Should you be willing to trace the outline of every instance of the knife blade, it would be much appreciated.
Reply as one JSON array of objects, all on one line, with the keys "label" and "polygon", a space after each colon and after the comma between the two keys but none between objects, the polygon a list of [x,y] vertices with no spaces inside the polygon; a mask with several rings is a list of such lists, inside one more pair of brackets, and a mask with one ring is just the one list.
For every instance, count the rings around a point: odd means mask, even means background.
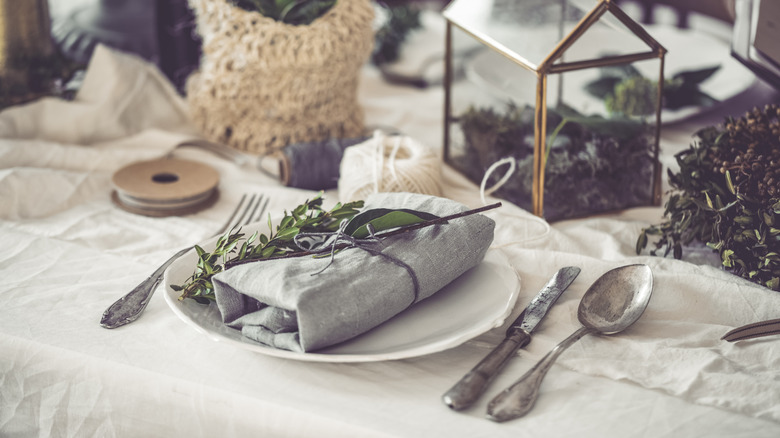
[{"label": "knife blade", "polygon": [[454,410],[461,410],[470,406],[478,399],[498,373],[518,350],[530,342],[532,332],[547,313],[549,309],[574,280],[580,272],[579,267],[565,267],[557,271],[553,276],[509,327],[506,332],[505,339],[495,347],[492,351],[449,390],[443,395],[442,399],[445,404]]}]

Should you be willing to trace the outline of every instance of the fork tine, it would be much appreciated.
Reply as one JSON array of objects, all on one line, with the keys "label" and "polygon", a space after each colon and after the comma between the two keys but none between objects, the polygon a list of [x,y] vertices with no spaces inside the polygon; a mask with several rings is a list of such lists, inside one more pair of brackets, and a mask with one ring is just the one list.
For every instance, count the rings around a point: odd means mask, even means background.
[{"label": "fork tine", "polygon": [[268,204],[268,198],[262,195],[252,194],[247,201],[248,194],[244,193],[237,206],[218,232],[214,236],[218,236],[222,235],[236,226],[241,226],[246,225],[259,219],[263,214]]},{"label": "fork tine", "polygon": [[[246,224],[254,222],[261,220],[264,214],[269,202],[269,197],[261,195],[255,208],[252,213],[247,220]],[[262,205],[260,204],[262,200]]]},{"label": "fork tine", "polygon": [[[242,225],[246,225],[254,221],[254,218],[255,214],[260,206],[263,199],[263,195],[259,195],[257,199],[257,202],[252,206],[251,213],[248,208],[246,212],[250,214],[246,215],[246,219],[243,223]],[[243,216],[242,219],[243,221]]]},{"label": "fork tine", "polygon": [[241,214],[233,223],[233,227],[241,225],[247,215],[252,209],[256,202],[257,194],[252,194],[248,202],[243,210]]},{"label": "fork tine", "polygon": [[265,213],[267,209],[268,205],[270,199],[267,196],[266,198],[262,208],[258,215],[258,220],[262,219],[262,217]]},{"label": "fork tine", "polygon": [[239,202],[236,207],[226,221],[219,230],[214,235],[215,237],[222,235],[230,229],[231,225],[241,209],[247,196],[246,194],[243,194]]}]

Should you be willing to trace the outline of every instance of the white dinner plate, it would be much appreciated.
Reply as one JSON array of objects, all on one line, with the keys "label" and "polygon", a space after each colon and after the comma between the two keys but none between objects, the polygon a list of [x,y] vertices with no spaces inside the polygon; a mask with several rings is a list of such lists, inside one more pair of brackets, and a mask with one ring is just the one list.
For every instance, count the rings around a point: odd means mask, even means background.
[{"label": "white dinner plate", "polygon": [[[712,76],[699,85],[701,90],[720,102],[736,96],[748,89],[757,80],[752,72],[731,56],[729,42],[709,33],[663,25],[647,25],[643,26],[652,37],[668,50],[665,59],[665,78],[671,78],[677,73],[717,66],[721,66]],[[501,99],[511,95],[520,102],[535,102],[535,87],[529,85],[517,71],[523,68],[513,64],[497,52],[486,49],[471,57],[466,66],[466,75],[474,83]],[[563,95],[567,103],[584,114],[606,114],[603,101],[587,93],[585,85],[599,77],[599,68],[593,68],[566,74],[563,85]],[[579,57],[596,59],[605,52],[619,51],[621,40],[615,41],[613,34],[600,28],[591,28],[577,43]],[[709,107],[689,106],[674,110],[662,109],[662,123],[676,123],[713,108],[718,104]],[[657,63],[635,63],[638,70],[648,77],[658,77]],[[557,93],[556,87],[548,86],[548,101],[555,102]]]},{"label": "white dinner plate", "polygon": [[[403,359],[437,352],[457,346],[464,342],[501,325],[512,310],[518,297],[520,286],[519,276],[506,257],[500,250],[490,250],[481,264],[462,275],[440,291],[370,331],[343,343],[311,353],[301,353],[274,348],[243,337],[239,331],[228,327],[223,324],[216,304],[202,305],[188,299],[179,302],[179,293],[173,290],[170,285],[181,285],[193,273],[197,257],[194,249],[173,263],[165,273],[165,300],[177,316],[200,332],[215,340],[267,355],[306,361],[331,362],[364,362]],[[199,245],[209,252],[215,247],[216,238]],[[252,233],[251,224],[246,230]]]}]

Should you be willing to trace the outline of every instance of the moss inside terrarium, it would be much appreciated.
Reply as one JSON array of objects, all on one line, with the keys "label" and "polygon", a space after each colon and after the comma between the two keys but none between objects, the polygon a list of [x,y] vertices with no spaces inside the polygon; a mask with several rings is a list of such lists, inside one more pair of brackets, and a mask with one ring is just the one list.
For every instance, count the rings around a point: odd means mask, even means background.
[{"label": "moss inside terrarium", "polygon": [[[548,109],[546,130],[547,148],[544,194],[544,217],[552,221],[649,204],[653,196],[653,172],[655,167],[653,155],[653,126],[640,119],[626,118],[605,118],[601,116],[583,116],[569,107],[561,106],[554,109]],[[470,107],[455,120],[461,131],[463,140],[462,149],[456,154],[451,154],[450,163],[476,183],[480,183],[490,165],[503,158],[513,157],[518,167],[512,177],[494,194],[532,211],[533,154],[534,136],[534,108],[509,104],[504,110]],[[487,187],[494,185],[504,173],[498,170],[489,177]]]}]

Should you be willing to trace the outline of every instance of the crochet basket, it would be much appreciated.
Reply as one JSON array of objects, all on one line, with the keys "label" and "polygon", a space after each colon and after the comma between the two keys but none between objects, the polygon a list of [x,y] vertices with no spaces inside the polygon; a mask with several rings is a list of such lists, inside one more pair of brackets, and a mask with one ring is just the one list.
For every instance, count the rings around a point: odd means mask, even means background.
[{"label": "crochet basket", "polygon": [[372,26],[374,12],[370,0],[338,0],[331,9],[308,25],[300,26],[289,25],[232,5],[228,0],[189,0],[195,14],[203,52],[200,69],[188,78],[186,92],[192,120],[208,139],[257,155],[265,154],[290,144],[364,135],[363,110],[357,98],[360,69],[367,61],[373,47],[374,32]]}]

